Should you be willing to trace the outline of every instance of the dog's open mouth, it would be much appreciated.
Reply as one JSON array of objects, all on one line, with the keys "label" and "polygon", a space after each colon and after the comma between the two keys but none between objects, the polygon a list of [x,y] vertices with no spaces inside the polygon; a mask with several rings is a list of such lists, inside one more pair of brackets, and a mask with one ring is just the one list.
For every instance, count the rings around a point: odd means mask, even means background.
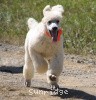
[{"label": "dog's open mouth", "polygon": [[49,30],[50,34],[52,38],[53,42],[57,42],[58,38],[58,30],[51,30],[53,31]]}]

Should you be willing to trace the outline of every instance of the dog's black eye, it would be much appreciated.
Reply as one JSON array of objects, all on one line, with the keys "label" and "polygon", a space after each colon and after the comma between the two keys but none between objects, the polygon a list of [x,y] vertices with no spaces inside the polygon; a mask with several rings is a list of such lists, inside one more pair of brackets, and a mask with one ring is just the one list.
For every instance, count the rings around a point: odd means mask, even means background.
[{"label": "dog's black eye", "polygon": [[59,24],[59,20],[55,21],[58,23],[56,24]]},{"label": "dog's black eye", "polygon": [[52,22],[53,21],[48,21],[49,26]]}]

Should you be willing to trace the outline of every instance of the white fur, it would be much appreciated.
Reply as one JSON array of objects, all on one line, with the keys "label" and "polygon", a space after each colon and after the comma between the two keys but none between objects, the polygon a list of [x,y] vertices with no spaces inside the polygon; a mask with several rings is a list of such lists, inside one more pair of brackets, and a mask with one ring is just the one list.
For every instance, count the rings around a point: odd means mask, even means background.
[{"label": "white fur", "polygon": [[[58,79],[58,76],[59,78],[61,71],[62,73],[63,63],[63,38],[62,34],[61,37],[60,41],[59,41],[55,43],[52,42],[52,39],[45,34],[47,30],[46,26],[46,22],[48,22],[48,20],[56,18],[61,19],[62,17],[62,10],[59,10],[61,9],[57,7],[59,6],[53,6],[53,8],[49,7],[51,6],[49,5],[44,8],[43,13],[44,16],[41,22],[39,24],[35,19],[31,18],[28,21],[29,32],[27,34],[25,42],[25,62],[23,70],[23,73],[25,80],[31,80],[31,79],[34,75],[34,70],[35,68],[38,73],[43,73],[47,71],[47,77],[48,83],[54,84],[57,83]],[[51,75],[55,75],[57,79],[56,80],[55,82],[50,80],[49,77]],[[64,8],[60,6],[62,9]]]},{"label": "white fur", "polygon": [[[36,27],[36,26],[38,23],[35,19],[31,18],[29,18],[27,22],[29,30],[30,29]],[[34,24],[33,25],[33,23],[34,23]]]}]

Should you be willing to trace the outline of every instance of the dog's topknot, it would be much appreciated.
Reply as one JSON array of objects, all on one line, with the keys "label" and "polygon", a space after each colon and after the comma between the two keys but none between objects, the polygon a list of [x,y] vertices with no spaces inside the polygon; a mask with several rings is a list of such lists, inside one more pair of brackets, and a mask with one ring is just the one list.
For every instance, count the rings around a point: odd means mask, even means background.
[{"label": "dog's topknot", "polygon": [[53,11],[57,11],[61,13],[62,15],[64,13],[64,9],[62,5],[55,5],[57,6],[53,6],[52,9]]},{"label": "dog's topknot", "polygon": [[47,5],[43,10],[43,14],[44,16],[47,12],[51,11],[51,9],[50,5]]},{"label": "dog's topknot", "polygon": [[52,19],[61,19],[63,17],[64,9],[62,5],[58,5],[51,7],[49,6],[51,5],[47,5],[43,10],[43,14],[44,16],[42,20],[44,22],[45,22]]}]

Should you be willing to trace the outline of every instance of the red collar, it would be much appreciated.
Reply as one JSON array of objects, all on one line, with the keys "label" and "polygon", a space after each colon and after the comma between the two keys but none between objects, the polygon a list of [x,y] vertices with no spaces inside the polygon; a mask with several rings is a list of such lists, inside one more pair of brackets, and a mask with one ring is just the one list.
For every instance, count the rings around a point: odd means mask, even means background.
[{"label": "red collar", "polygon": [[[60,37],[62,33],[63,33],[61,27],[58,31],[58,36],[57,41],[60,41]],[[46,32],[46,34],[48,37],[52,37],[51,36],[49,32]]]}]

